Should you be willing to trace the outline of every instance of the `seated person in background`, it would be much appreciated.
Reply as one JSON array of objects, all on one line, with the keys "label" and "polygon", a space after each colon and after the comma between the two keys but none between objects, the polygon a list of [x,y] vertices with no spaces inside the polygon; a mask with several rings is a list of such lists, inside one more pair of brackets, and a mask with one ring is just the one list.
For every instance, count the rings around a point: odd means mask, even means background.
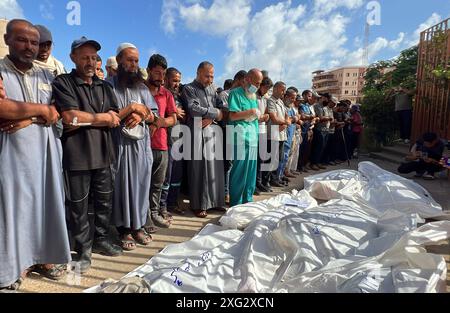
[{"label": "seated person in background", "polygon": [[401,165],[398,170],[400,174],[408,174],[415,171],[417,179],[418,178],[422,177],[427,180],[435,180],[434,174],[443,170],[443,168],[440,162],[443,156],[443,153],[445,146],[442,140],[434,133],[427,133],[423,135],[422,139],[418,140],[411,150],[411,153],[405,158],[408,162]]}]

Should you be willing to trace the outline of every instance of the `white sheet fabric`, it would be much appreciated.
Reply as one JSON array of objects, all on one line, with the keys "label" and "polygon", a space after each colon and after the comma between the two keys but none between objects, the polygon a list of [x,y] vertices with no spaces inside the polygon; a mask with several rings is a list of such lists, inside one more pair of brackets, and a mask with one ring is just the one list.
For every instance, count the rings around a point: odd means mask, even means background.
[{"label": "white sheet fabric", "polygon": [[[224,226],[208,225],[196,237],[185,243],[169,246],[147,263],[131,273],[127,277],[140,276],[151,286],[151,293],[225,293],[248,292],[261,293],[270,292],[291,293],[314,292],[350,293],[411,292],[445,292],[447,268],[444,257],[427,253],[423,246],[437,243],[450,238],[450,221],[432,223],[416,228],[420,218],[439,213],[440,207],[422,188],[395,175],[389,174],[370,163],[361,163],[359,172],[349,171],[337,171],[308,178],[307,190],[280,195],[266,201],[232,208],[220,221]],[[313,198],[313,194],[322,198],[334,196],[331,200],[319,206]],[[87,292],[100,292],[102,287],[94,287]]]}]

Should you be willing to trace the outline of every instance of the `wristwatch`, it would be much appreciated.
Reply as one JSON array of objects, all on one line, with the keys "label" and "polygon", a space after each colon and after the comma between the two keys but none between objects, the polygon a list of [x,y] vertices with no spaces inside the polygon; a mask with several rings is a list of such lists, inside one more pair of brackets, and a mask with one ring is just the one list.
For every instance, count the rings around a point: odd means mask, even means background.
[{"label": "wristwatch", "polygon": [[31,117],[32,124],[33,123],[37,123],[38,120],[37,117]]}]

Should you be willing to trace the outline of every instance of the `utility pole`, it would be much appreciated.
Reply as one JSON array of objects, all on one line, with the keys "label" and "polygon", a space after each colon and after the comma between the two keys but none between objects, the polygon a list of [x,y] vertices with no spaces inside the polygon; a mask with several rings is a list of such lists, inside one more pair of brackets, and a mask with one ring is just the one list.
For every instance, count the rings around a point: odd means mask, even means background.
[{"label": "utility pole", "polygon": [[362,59],[362,65],[364,66],[368,66],[369,64],[369,48],[370,30],[370,25],[366,21],[365,30],[364,47]]}]

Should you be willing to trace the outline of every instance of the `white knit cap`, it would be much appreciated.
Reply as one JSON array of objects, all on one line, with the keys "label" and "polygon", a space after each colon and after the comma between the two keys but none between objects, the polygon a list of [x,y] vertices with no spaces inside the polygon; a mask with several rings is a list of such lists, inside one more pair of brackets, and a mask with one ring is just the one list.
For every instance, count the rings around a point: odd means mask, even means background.
[{"label": "white knit cap", "polygon": [[107,67],[111,67],[112,69],[117,70],[118,66],[118,64],[116,58],[117,57],[111,57],[109,58],[108,59],[106,65]]},{"label": "white knit cap", "polygon": [[118,55],[124,50],[128,48],[131,48],[136,49],[138,48],[134,45],[130,43],[122,43],[122,45],[121,43],[117,49],[116,55]]}]

